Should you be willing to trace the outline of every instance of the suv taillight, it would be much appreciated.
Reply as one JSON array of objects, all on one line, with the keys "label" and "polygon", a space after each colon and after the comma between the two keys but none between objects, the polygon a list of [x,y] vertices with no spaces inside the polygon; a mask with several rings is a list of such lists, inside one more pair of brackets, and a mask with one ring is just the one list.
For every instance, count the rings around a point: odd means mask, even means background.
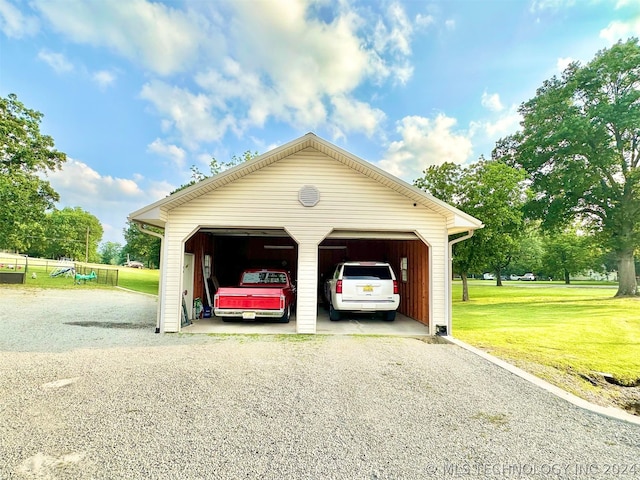
[{"label": "suv taillight", "polygon": [[336,293],[338,294],[342,294],[342,280],[337,280],[336,283]]},{"label": "suv taillight", "polygon": [[393,282],[393,294],[398,294],[398,283],[395,279]]}]

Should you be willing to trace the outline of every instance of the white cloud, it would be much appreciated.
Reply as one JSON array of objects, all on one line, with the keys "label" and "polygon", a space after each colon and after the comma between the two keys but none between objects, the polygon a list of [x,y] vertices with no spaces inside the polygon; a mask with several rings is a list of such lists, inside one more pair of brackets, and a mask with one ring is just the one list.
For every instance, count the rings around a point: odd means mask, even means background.
[{"label": "white cloud", "polygon": [[575,0],[532,0],[530,10],[532,12],[538,12],[548,10],[556,11],[562,8],[572,7],[576,2]]},{"label": "white cloud", "polygon": [[[422,14],[410,18],[401,3],[393,1],[382,14],[369,7],[341,0],[327,4],[306,0],[273,0],[269,2],[191,2],[167,4],[145,0],[88,2],[81,0],[33,0],[34,8],[51,27],[73,42],[109,49],[153,76],[141,89],[141,97],[151,103],[157,112],[163,133],[181,138],[181,146],[195,151],[202,143],[219,141],[230,132],[240,137],[251,128],[262,128],[269,120],[291,125],[300,130],[333,129],[338,136],[347,132],[360,132],[370,136],[385,116],[366,99],[358,97],[359,86],[388,82],[404,85],[413,77],[412,45],[416,32],[434,23],[433,16]],[[116,79],[105,70],[92,77],[104,89]],[[331,16],[319,14],[328,4],[331,8]],[[191,78],[175,76],[184,72],[190,72]],[[165,76],[161,81],[152,74]]]},{"label": "white cloud", "polygon": [[49,50],[44,49],[39,51],[38,58],[48,64],[55,72],[59,74],[69,72],[74,70],[73,64],[67,60],[65,56],[62,54],[49,51]]},{"label": "white cloud", "polygon": [[569,65],[575,61],[573,58],[569,57],[561,57],[557,59],[556,66],[559,72],[564,72],[564,71]]},{"label": "white cloud", "polygon": [[622,21],[616,21],[612,22],[605,28],[601,30],[599,36],[608,41],[611,45],[621,40],[625,41],[628,37],[635,36],[640,36],[640,16],[624,22]]},{"label": "white cloud", "polygon": [[[143,87],[142,97],[151,101],[164,119],[163,127],[167,133],[175,128],[192,149],[199,142],[220,140],[229,130],[238,135],[253,127],[262,127],[270,119],[294,125],[301,129],[316,129],[325,125],[338,136],[348,132],[361,132],[371,136],[384,116],[378,109],[354,97],[354,90],[367,79],[393,78],[404,84],[413,74],[413,66],[404,58],[410,51],[409,42],[412,29],[401,7],[394,5],[389,9],[389,28],[384,27],[386,37],[380,40],[376,49],[367,48],[360,31],[362,19],[343,4],[329,23],[309,16],[306,1],[277,1],[268,3],[258,2],[233,2],[234,16],[229,19],[229,45],[234,45],[233,51],[214,67],[204,69],[194,76],[199,91],[173,87],[168,83],[153,81]],[[389,61],[380,57],[383,53],[393,58]]]},{"label": "white cloud", "polygon": [[161,115],[166,116],[169,120],[164,124],[165,129],[174,128],[181,134],[183,143],[191,148],[195,148],[199,142],[218,141],[235,122],[229,117],[220,119],[216,117],[214,109],[214,101],[208,96],[204,94],[193,94],[187,90],[172,86],[164,82],[155,80],[144,85],[140,94],[142,98],[150,101]]},{"label": "white cloud", "polygon": [[140,184],[145,181],[141,176],[136,174],[133,179],[115,178],[111,176],[104,176],[82,162],[68,158],[62,169],[48,173],[47,178],[53,187],[60,195],[59,207],[80,207],[97,217],[102,223],[105,233],[103,241],[114,241],[122,243],[122,230],[125,226],[127,217],[130,213],[167,195],[174,187],[164,182],[149,182],[143,191]]},{"label": "white cloud", "polygon": [[[143,193],[134,180],[117,178],[110,176],[103,176],[84,163],[73,159],[68,159],[61,170],[49,173],[48,177],[55,189],[59,189],[63,190],[72,197],[78,200],[86,198],[95,199],[99,199],[105,201],[119,201],[124,198],[141,197]],[[77,179],[82,179],[81,183]]]},{"label": "white cloud", "polygon": [[38,31],[39,27],[37,19],[32,16],[23,14],[18,8],[10,3],[6,0],[0,0],[0,29],[8,38],[21,38],[33,35]]},{"label": "white cloud", "polygon": [[346,97],[342,96],[336,96],[330,99],[335,110],[332,116],[334,125],[337,127],[334,137],[344,137],[344,133],[351,133],[353,126],[357,125],[359,130],[363,131],[367,136],[371,137],[376,131],[385,118],[384,112],[376,108],[372,108],[369,104]]},{"label": "white cloud", "polygon": [[234,58],[246,73],[259,74],[265,86],[270,86],[280,99],[295,108],[307,103],[304,99],[348,92],[356,88],[367,75],[371,52],[364,48],[362,40],[356,35],[360,20],[353,11],[339,11],[331,23],[325,23],[320,20],[306,17],[306,2],[296,1],[257,2],[238,2],[234,4],[236,8],[238,28],[230,32],[235,45],[244,44],[234,53]]},{"label": "white cloud", "polygon": [[154,72],[165,75],[181,71],[195,62],[200,51],[200,47],[206,43],[213,44],[219,39],[214,33],[208,30],[208,22],[191,11],[182,11],[160,3],[154,3],[143,0],[87,2],[83,0],[34,0],[33,5],[57,31],[66,36],[74,42],[108,48],[129,59],[142,64]]},{"label": "white cloud", "polygon": [[376,72],[376,76],[380,79],[391,77],[396,84],[405,85],[413,75],[414,69],[409,60],[412,53],[411,43],[417,30],[424,29],[435,23],[434,17],[430,15],[417,14],[413,21],[408,18],[403,6],[398,3],[392,3],[388,8],[386,17],[379,18],[372,34],[373,52],[370,60],[371,66],[370,71]]},{"label": "white cloud", "polygon": [[513,105],[508,110],[504,111],[498,118],[491,120],[474,121],[470,123],[470,137],[479,142],[485,144],[495,143],[498,139],[514,133],[520,128],[520,123],[522,119],[521,115],[517,112],[517,106]]},{"label": "white cloud", "polygon": [[415,19],[415,22],[417,26],[422,27],[427,27],[431,25],[435,22],[435,18],[431,15],[426,15],[418,14]]},{"label": "white cloud", "polygon": [[[413,26],[407,17],[403,7],[397,3],[392,3],[388,9],[388,25],[381,20],[377,23],[375,41],[377,50],[381,51],[388,50],[392,52],[396,52],[403,55],[407,55],[411,53],[411,49],[410,45],[413,32]],[[422,17],[418,17],[420,21],[423,21]]]},{"label": "white cloud", "polygon": [[173,164],[179,168],[184,168],[186,159],[186,152],[181,148],[175,145],[169,145],[158,138],[148,145],[147,150],[169,159],[170,159]]},{"label": "white cloud", "polygon": [[453,19],[449,19],[445,21],[445,28],[448,30],[455,30],[456,24],[455,20]]},{"label": "white cloud", "polygon": [[486,91],[482,93],[481,102],[482,106],[492,111],[496,112],[503,111],[504,107],[501,102],[499,94],[496,93],[492,94],[488,94]]},{"label": "white cloud", "polygon": [[440,114],[433,119],[416,116],[404,117],[396,129],[403,139],[391,143],[383,159],[379,162],[379,166],[392,174],[410,182],[422,175],[424,170],[432,165],[439,165],[445,162],[463,163],[468,160],[472,152],[472,144],[467,132],[455,131],[456,119]]},{"label": "white cloud", "polygon": [[107,70],[100,70],[92,74],[92,80],[98,85],[101,90],[103,90],[111,86],[115,83],[116,77],[114,73]]}]

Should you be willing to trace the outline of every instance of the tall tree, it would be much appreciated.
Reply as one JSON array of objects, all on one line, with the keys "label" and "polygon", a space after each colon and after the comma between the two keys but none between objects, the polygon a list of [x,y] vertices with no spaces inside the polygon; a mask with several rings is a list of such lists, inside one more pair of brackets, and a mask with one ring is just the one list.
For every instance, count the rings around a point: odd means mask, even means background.
[{"label": "tall tree", "polygon": [[520,276],[525,273],[530,272],[538,275],[542,273],[546,273],[542,260],[544,253],[544,237],[540,229],[539,222],[525,221],[522,234],[519,238],[519,247],[509,267],[509,272]]},{"label": "tall tree", "polygon": [[[127,260],[127,254],[130,260],[143,261],[149,268],[158,267],[160,263],[160,257],[161,239],[141,232],[133,222],[129,221],[126,228],[123,232],[126,244],[121,251],[121,263]],[[152,227],[146,227],[152,230],[156,231],[160,234],[160,230]]]},{"label": "tall tree", "polygon": [[61,210],[55,210],[48,215],[45,224],[45,254],[47,258],[57,258],[64,257],[82,261],[98,262],[100,258],[97,252],[98,245],[103,235],[103,228],[98,218],[79,207],[72,208],[66,207]]},{"label": "tall tree", "polygon": [[499,142],[493,156],[507,159],[511,164],[522,167],[528,172],[535,196],[528,209],[531,215],[543,220],[543,228],[560,230],[577,220],[597,234],[601,242],[614,253],[618,264],[619,287],[616,296],[634,296],[639,295],[633,255],[640,246],[640,46],[637,39],[631,39],[601,51],[585,66],[573,62],[564,72],[561,78],[554,77],[544,83],[537,91],[536,96],[522,105],[519,110],[523,117],[522,131]]},{"label": "tall tree", "polygon": [[121,256],[122,246],[120,243],[108,241],[103,243],[100,247],[98,252],[100,256],[101,263],[109,265],[116,265],[120,262]]},{"label": "tall tree", "polygon": [[498,287],[502,285],[502,272],[508,267],[520,248],[520,239],[524,231],[523,212],[522,208],[526,197],[526,190],[523,185],[524,177],[524,171],[513,168],[500,161],[482,159],[469,167],[468,198],[471,202],[468,208],[467,212],[483,221],[485,228],[479,231],[477,240],[486,269],[494,273]]},{"label": "tall tree", "polygon": [[496,274],[498,285],[501,285],[501,272],[509,263],[519,247],[518,238],[522,230],[522,206],[524,198],[522,184],[524,173],[501,162],[481,158],[477,163],[464,167],[450,163],[430,167],[424,172],[424,176],[414,181],[416,186],[476,217],[485,224],[485,228],[476,232],[472,238],[454,245],[453,266],[455,272],[461,275],[463,286],[462,300],[466,302],[469,298],[467,280],[469,273],[487,268]]},{"label": "tall tree", "polygon": [[546,270],[549,275],[554,277],[559,276],[564,279],[565,284],[570,284],[570,276],[584,271],[592,267],[598,254],[598,250],[593,248],[593,239],[584,235],[579,235],[574,228],[570,228],[563,232],[551,234],[547,235],[545,239],[545,251],[542,260]]},{"label": "tall tree", "polygon": [[53,208],[59,197],[48,181],[42,179],[41,174],[60,168],[66,160],[65,154],[56,150],[52,137],[40,133],[40,123],[43,116],[40,112],[29,109],[20,102],[15,94],[9,94],[7,98],[0,97],[0,249],[25,250],[29,247],[47,211]]}]

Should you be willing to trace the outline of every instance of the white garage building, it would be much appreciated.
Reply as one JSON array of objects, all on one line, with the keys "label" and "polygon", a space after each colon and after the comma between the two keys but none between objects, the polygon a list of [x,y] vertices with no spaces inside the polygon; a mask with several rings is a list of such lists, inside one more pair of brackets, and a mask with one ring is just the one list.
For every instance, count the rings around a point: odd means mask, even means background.
[{"label": "white garage building", "polygon": [[242,268],[252,267],[286,266],[297,283],[296,332],[315,334],[318,310],[318,292],[323,276],[336,263],[345,259],[389,261],[399,278],[401,301],[399,312],[428,326],[432,335],[438,331],[451,333],[451,282],[450,249],[451,235],[474,231],[483,226],[480,221],[418,189],[313,134],[309,133],[258,157],[178,192],[132,213],[128,219],[142,226],[150,225],[163,229],[157,332],[177,332],[181,330],[182,300],[191,306],[195,296],[205,300],[218,285],[234,285]]}]

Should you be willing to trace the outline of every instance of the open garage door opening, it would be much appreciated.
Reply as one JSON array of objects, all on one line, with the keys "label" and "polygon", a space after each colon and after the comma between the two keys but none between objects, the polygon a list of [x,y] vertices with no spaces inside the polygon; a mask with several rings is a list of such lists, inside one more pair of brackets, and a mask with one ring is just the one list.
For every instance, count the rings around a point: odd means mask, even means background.
[{"label": "open garage door opening", "polygon": [[[398,309],[398,318],[409,318],[428,326],[430,318],[430,303],[429,247],[412,232],[368,232],[334,231],[319,245],[318,254],[319,277],[318,284],[319,314],[319,322],[327,320],[330,305],[327,283],[333,275],[337,264],[344,262],[384,262],[390,264],[395,274],[400,302]],[[346,320],[384,320],[381,315],[350,314],[342,317]],[[336,321],[330,328],[341,328]]]},{"label": "open garage door opening", "polygon": [[[251,325],[269,323],[269,319],[244,317],[235,318],[229,317],[216,317],[214,305],[216,292],[222,287],[237,287],[244,271],[251,270],[278,270],[287,272],[294,286],[297,272],[298,245],[283,229],[210,228],[202,227],[185,242],[185,256],[183,278],[186,294],[185,305],[195,305],[190,313],[191,321],[187,331],[196,331],[203,328],[222,333],[230,333],[234,328],[251,333]],[[190,275],[193,279],[191,289],[193,293],[189,295],[188,288],[191,284]],[[193,270],[189,272],[189,263],[193,264]],[[291,322],[294,326],[288,328],[295,331],[295,323]],[[256,275],[262,283],[262,276]],[[265,283],[270,278],[264,278]]]}]

